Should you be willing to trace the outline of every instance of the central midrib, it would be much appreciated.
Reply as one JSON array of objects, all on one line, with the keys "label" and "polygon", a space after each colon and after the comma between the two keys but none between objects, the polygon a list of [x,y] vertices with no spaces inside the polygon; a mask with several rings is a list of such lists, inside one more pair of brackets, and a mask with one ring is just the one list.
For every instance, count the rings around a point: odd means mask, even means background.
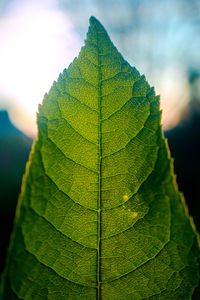
[{"label": "central midrib", "polygon": [[99,78],[98,91],[98,112],[99,110],[98,117],[98,158],[99,162],[98,165],[98,230],[98,239],[97,244],[98,242],[97,249],[97,299],[100,300],[101,298],[101,172],[102,158],[102,154],[101,135],[102,137],[101,122],[102,118],[101,117],[101,82],[102,78],[101,69],[101,60],[99,52],[98,37],[98,31],[97,34],[97,39],[98,59],[98,74]]}]

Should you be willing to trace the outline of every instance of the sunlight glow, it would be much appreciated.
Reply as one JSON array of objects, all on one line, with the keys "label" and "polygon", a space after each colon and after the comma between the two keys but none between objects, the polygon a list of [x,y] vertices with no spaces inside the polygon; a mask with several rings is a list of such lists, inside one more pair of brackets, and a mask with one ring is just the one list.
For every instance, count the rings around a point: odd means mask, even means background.
[{"label": "sunlight glow", "polygon": [[[41,103],[44,95],[50,88],[54,80],[56,80],[60,72],[69,65],[78,54],[81,47],[80,39],[69,19],[58,7],[55,7],[55,1],[38,1],[14,1],[8,12],[0,22],[0,40],[1,44],[0,51],[0,63],[1,67],[0,78],[0,97],[10,99],[15,101],[14,107],[8,100],[6,107],[9,111],[10,116],[15,125],[17,126],[27,134],[31,135],[35,135],[36,131],[35,119],[38,108],[38,104]],[[22,117],[23,114],[26,118]]]},{"label": "sunlight glow", "polygon": [[164,129],[168,129],[172,128],[177,125],[180,121],[185,110],[189,102],[190,98],[190,89],[188,81],[186,76],[184,70],[181,70],[181,66],[174,64],[174,67],[169,67],[164,70],[161,78],[156,84],[156,94],[160,95],[161,106],[162,112],[162,122]]}]

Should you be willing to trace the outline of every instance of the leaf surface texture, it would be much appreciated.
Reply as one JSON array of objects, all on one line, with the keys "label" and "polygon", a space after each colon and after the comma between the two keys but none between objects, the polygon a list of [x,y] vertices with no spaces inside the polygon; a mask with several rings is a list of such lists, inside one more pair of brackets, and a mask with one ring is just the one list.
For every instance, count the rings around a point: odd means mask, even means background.
[{"label": "leaf surface texture", "polygon": [[191,299],[199,280],[199,270],[198,266],[199,250],[196,232],[187,211],[183,197],[178,191],[173,173],[173,169],[167,145],[162,133],[160,122],[159,98],[143,76],[126,62],[111,42],[104,28],[95,18],[91,17],[87,39],[77,59],[62,73],[44,98],[43,104],[39,107],[38,122],[39,133],[31,153],[23,183],[16,215],[15,226],[10,245],[7,264],[4,274],[4,299],[96,299],[100,300],[151,299]]}]

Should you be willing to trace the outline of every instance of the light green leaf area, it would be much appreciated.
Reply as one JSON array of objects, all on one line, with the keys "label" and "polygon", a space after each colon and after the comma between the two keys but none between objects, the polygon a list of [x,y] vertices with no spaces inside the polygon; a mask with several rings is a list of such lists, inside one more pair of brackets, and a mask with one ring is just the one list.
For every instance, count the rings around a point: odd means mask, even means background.
[{"label": "light green leaf area", "polygon": [[89,30],[85,44],[78,57],[59,77],[45,97],[43,103],[39,108],[38,121],[39,132],[30,157],[23,183],[6,268],[4,274],[4,299],[59,299],[137,300],[142,299],[191,299],[199,280],[198,260],[200,256],[197,235],[193,224],[188,214],[183,197],[177,190],[173,169],[166,142],[163,137],[160,121],[159,99],[144,77],[133,67],[128,64],[114,46],[103,27],[95,18],[91,17]]}]

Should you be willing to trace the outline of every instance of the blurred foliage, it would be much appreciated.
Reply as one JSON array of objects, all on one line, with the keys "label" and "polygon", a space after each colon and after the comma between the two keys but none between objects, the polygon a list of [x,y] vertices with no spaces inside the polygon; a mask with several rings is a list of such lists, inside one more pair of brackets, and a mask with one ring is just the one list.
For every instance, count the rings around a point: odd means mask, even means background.
[{"label": "blurred foliage", "polygon": [[198,230],[200,229],[200,217],[199,219],[200,203],[199,201],[200,197],[200,187],[199,183],[200,177],[200,141],[199,137],[200,133],[200,112],[193,112],[190,119],[183,122],[175,128],[171,130],[166,132],[165,135],[168,139],[170,150],[172,155],[175,159],[174,162],[175,172],[177,175],[177,180],[180,190],[183,191],[185,197],[188,205],[190,214],[194,217],[194,220]]},{"label": "blurred foliage", "polygon": [[28,156],[31,148],[32,140],[26,136],[13,126],[9,119],[6,111],[0,111],[0,188],[1,192],[0,211],[0,224],[1,228],[4,228],[0,242],[1,253],[0,260],[0,269],[4,261],[5,256],[6,248],[8,244],[10,232],[12,228],[13,221],[17,199],[20,191],[21,181],[25,168],[26,161],[28,160]]}]

